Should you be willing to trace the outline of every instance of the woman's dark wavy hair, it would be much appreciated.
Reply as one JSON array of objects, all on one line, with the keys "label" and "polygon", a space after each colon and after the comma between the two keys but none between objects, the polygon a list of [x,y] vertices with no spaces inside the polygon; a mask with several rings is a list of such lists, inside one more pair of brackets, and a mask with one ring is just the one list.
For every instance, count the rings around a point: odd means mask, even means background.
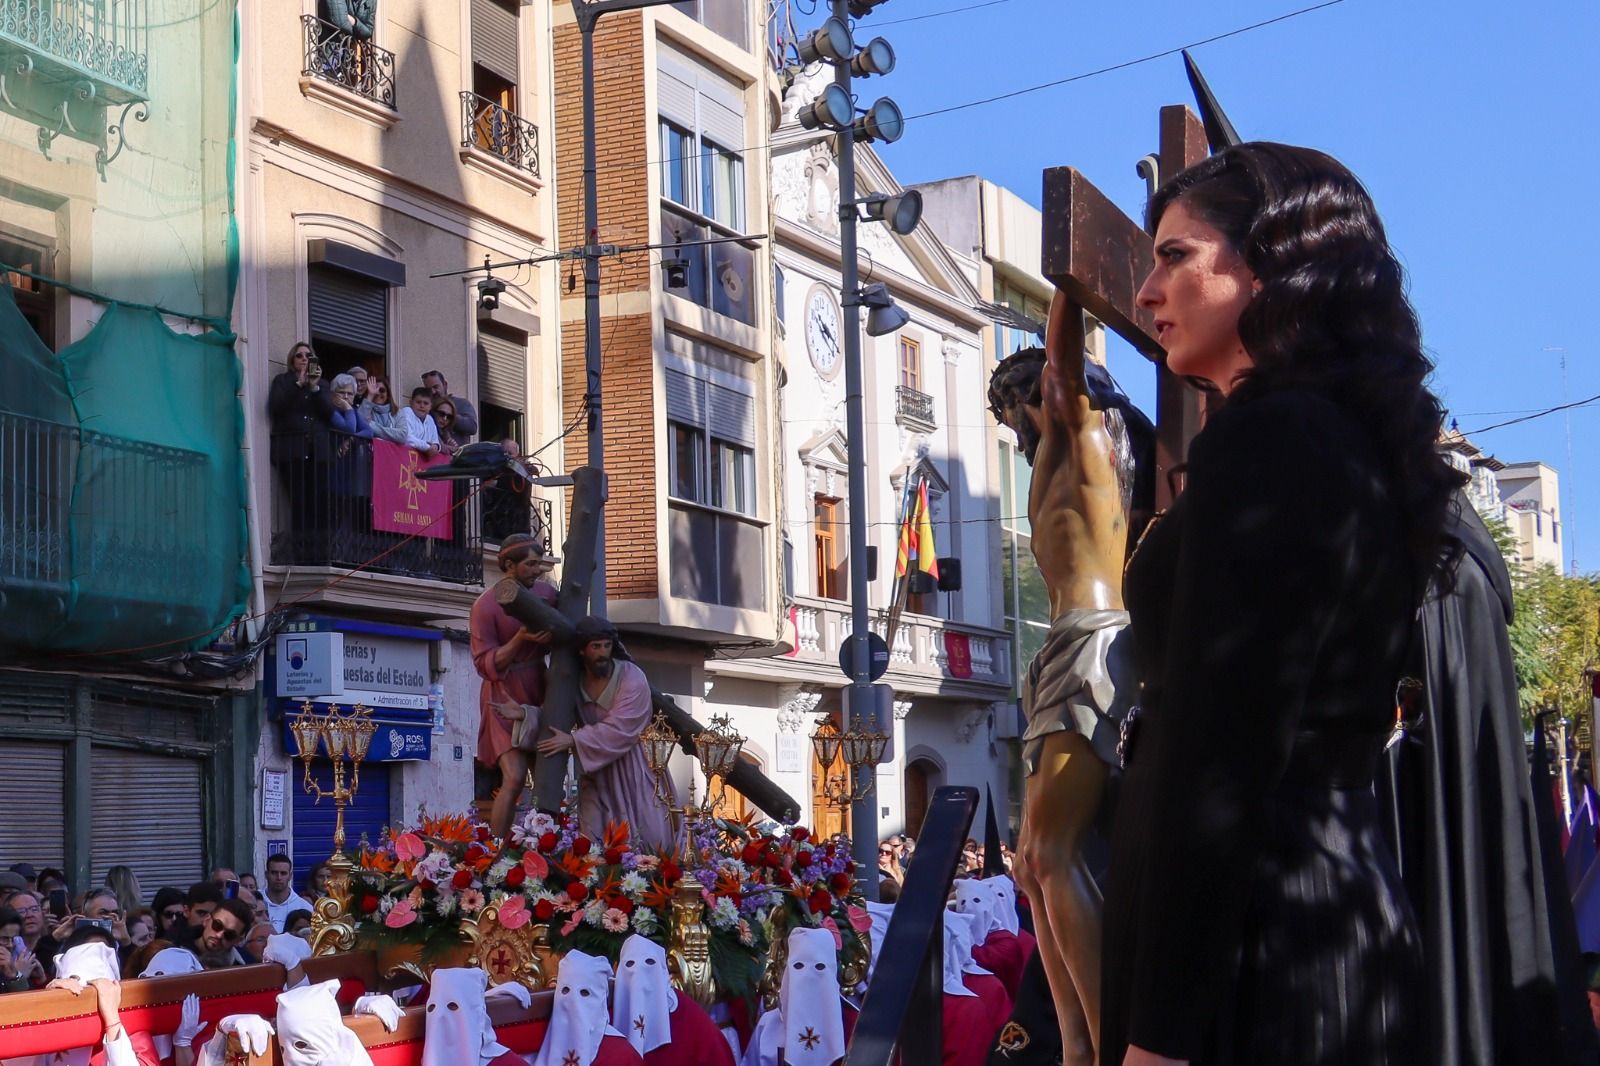
[{"label": "woman's dark wavy hair", "polygon": [[1403,513],[1407,544],[1421,582],[1438,575],[1446,579],[1459,547],[1443,533],[1462,478],[1437,450],[1444,409],[1425,383],[1434,366],[1422,349],[1418,319],[1406,295],[1403,274],[1368,192],[1348,169],[1324,152],[1264,141],[1232,146],[1178,174],[1159,189],[1147,208],[1151,233],[1167,208],[1177,202],[1224,235],[1263,286],[1240,315],[1239,335],[1254,364],[1233,384],[1228,403],[1246,402],[1289,386],[1313,389],[1338,402],[1372,434],[1388,464]]}]

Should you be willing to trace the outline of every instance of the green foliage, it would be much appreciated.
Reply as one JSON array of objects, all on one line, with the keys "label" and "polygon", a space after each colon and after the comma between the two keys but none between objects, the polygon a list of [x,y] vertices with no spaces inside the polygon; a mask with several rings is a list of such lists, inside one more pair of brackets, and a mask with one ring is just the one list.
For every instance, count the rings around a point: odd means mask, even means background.
[{"label": "green foliage", "polygon": [[1591,685],[1586,673],[1600,665],[1600,580],[1593,575],[1565,576],[1549,565],[1529,568],[1513,566],[1515,618],[1509,632],[1523,715],[1530,727],[1533,712],[1553,708],[1562,716],[1575,721],[1586,720],[1592,709]]}]

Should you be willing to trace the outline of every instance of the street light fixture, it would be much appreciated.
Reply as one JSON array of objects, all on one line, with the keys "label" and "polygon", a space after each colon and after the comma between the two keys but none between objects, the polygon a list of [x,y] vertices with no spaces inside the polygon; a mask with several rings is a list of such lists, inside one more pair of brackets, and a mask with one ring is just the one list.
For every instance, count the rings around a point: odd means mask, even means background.
[{"label": "street light fixture", "polygon": [[875,194],[862,201],[866,220],[885,222],[893,232],[899,235],[909,235],[916,227],[923,212],[923,199],[920,191],[910,190],[897,195]]},{"label": "street light fixture", "polygon": [[903,136],[905,123],[903,112],[893,100],[883,97],[875,101],[867,111],[854,125],[856,139],[867,142],[881,141],[887,144],[896,142]]},{"label": "street light fixture", "polygon": [[888,0],[847,0],[847,6],[850,16],[854,18],[861,18],[867,16],[875,8]]},{"label": "street light fixture", "polygon": [[884,283],[877,283],[862,290],[859,296],[860,305],[868,308],[866,331],[869,336],[883,336],[894,332],[904,326],[909,320],[909,314],[895,304]]},{"label": "street light fixture", "polygon": [[802,63],[810,64],[825,61],[837,63],[847,61],[854,49],[854,42],[848,26],[843,20],[831,17],[795,46]]},{"label": "street light fixture", "polygon": [[866,77],[876,75],[886,75],[894,69],[896,62],[894,50],[886,39],[878,37],[868,42],[850,61],[850,70],[855,77]]},{"label": "street light fixture", "polygon": [[854,108],[849,93],[838,84],[828,85],[812,103],[800,109],[796,117],[804,129],[813,130],[824,127],[840,132],[850,127],[854,118]]}]

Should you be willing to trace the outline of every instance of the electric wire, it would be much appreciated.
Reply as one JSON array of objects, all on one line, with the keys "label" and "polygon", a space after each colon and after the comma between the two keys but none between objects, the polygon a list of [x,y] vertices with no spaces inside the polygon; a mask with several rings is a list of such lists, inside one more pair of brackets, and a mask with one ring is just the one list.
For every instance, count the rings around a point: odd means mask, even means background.
[{"label": "electric wire", "polygon": [[881,20],[875,19],[871,22],[872,27],[896,25],[914,22],[951,15],[959,14],[1012,2],[1012,0],[983,0],[983,2],[971,4],[965,6],[894,19]]},{"label": "electric wire", "polygon": [[1546,417],[1552,414],[1593,405],[1600,402],[1600,393],[1588,398],[1543,409],[1515,418],[1475,429],[1460,432],[1467,436],[1476,435]]}]

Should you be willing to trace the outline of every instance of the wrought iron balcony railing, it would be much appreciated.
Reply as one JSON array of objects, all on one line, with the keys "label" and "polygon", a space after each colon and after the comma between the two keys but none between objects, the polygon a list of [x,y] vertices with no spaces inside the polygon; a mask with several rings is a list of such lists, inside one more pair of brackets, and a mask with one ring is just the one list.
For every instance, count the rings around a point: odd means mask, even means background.
[{"label": "wrought iron balcony railing", "polygon": [[326,431],[308,433],[282,431],[272,434],[273,465],[285,499],[276,509],[270,558],[274,564],[350,568],[465,584],[481,584],[483,574],[481,518],[479,506],[465,505],[451,510],[449,539],[405,535],[376,528],[373,510],[372,440]]},{"label": "wrought iron balcony railing", "polygon": [[482,150],[519,169],[523,170],[536,177],[540,176],[538,128],[531,122],[493,101],[469,91],[460,92],[462,108],[462,147]]},{"label": "wrought iron balcony railing", "polygon": [[6,75],[42,75],[47,79],[65,74],[72,81],[90,81],[104,102],[121,104],[148,99],[148,0],[0,0],[0,55],[5,57]]},{"label": "wrought iron balcony railing", "polygon": [[396,109],[395,58],[393,53],[376,45],[372,40],[356,36],[312,15],[303,15],[305,49],[303,75],[336,84],[385,107]]},{"label": "wrought iron balcony railing", "polygon": [[896,418],[912,421],[929,426],[935,425],[933,396],[909,386],[901,385],[896,388]]}]

